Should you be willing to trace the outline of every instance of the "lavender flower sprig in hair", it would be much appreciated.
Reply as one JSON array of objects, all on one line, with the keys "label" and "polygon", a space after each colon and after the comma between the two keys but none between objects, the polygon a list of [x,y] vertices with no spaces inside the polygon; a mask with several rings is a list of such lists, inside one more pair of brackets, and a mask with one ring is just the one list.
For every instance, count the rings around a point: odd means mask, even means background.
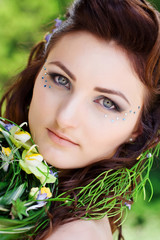
[{"label": "lavender flower sprig in hair", "polygon": [[55,24],[54,28],[53,28],[51,33],[47,33],[44,38],[46,42],[45,45],[45,53],[46,51],[48,46],[51,39],[53,35],[61,25],[63,21],[63,20],[57,18],[56,20],[55,18]]}]

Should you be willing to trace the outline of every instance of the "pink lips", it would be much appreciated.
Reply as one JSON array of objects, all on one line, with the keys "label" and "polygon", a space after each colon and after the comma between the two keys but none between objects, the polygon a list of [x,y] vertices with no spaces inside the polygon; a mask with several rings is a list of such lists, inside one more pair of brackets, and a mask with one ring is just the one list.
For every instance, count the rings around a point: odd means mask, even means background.
[{"label": "pink lips", "polygon": [[76,146],[75,145],[77,146],[78,144],[72,141],[72,140],[60,133],[55,132],[55,131],[53,132],[52,130],[48,129],[46,130],[48,130],[48,134],[50,138],[53,142],[57,143],[62,146],[74,146],[72,145]]}]

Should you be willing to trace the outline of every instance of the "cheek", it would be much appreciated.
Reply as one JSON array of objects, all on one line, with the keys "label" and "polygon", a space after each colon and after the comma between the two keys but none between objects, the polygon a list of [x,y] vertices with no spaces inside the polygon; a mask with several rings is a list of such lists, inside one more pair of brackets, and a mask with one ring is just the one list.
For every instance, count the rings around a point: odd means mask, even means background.
[{"label": "cheek", "polygon": [[128,141],[129,137],[131,133],[131,129],[128,129],[127,126],[124,126],[128,124],[119,124],[119,126],[114,126],[114,123],[113,126],[110,127],[110,141],[117,146],[119,146],[125,142]]},{"label": "cheek", "polygon": [[96,128],[96,131],[90,131],[90,134],[87,134],[85,135],[88,136],[90,135],[90,138],[95,140],[95,144],[101,148],[104,148],[109,147],[115,149],[113,148],[117,148],[122,144],[128,141],[131,136],[133,130],[136,123],[132,121],[121,122],[117,123],[112,123],[106,120],[106,124],[104,125],[99,126],[99,128],[94,127],[95,130]]},{"label": "cheek", "polygon": [[29,109],[29,117],[28,115],[30,129],[31,129],[37,125],[41,120],[41,118],[47,113],[43,112],[46,110],[46,98],[44,94],[45,91],[43,90],[42,85],[41,86],[37,80],[36,82],[33,90],[33,94],[31,102]]},{"label": "cheek", "polygon": [[39,82],[38,81],[35,85],[33,93],[32,100],[31,102],[29,112],[30,110],[30,114],[35,114],[36,116],[36,113],[42,114],[49,109],[52,102],[52,100],[50,96],[47,91],[47,90],[43,85],[43,83]]},{"label": "cheek", "polygon": [[59,105],[60,99],[58,95],[52,90],[54,89],[49,89],[48,87],[44,87],[44,85],[40,78],[38,78],[35,83],[33,94],[29,110],[29,117],[28,115],[29,120],[29,124],[31,131],[35,126],[36,130],[39,125],[43,125],[46,123],[53,121],[56,115],[56,112]]}]

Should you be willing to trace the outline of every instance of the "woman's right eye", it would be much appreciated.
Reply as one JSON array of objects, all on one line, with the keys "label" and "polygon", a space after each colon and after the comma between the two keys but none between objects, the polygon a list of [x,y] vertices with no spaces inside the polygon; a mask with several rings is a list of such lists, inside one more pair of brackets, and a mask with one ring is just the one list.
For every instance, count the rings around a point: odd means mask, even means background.
[{"label": "woman's right eye", "polygon": [[99,104],[104,108],[108,110],[116,111],[120,112],[121,110],[119,106],[114,102],[108,98],[104,96],[101,96],[99,97],[95,100],[93,101]]},{"label": "woman's right eye", "polygon": [[69,91],[71,87],[71,82],[65,77],[59,74],[53,73],[48,73],[48,74],[56,85],[67,88]]}]

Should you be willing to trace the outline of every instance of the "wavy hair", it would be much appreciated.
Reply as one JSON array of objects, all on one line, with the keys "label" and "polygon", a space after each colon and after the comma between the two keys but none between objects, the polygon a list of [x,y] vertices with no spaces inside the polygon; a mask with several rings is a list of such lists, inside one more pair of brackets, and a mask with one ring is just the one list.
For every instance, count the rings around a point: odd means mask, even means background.
[{"label": "wavy hair", "polygon": [[[58,29],[52,36],[46,49],[45,40],[38,43],[32,50],[29,57],[28,63],[25,69],[18,75],[16,80],[4,95],[0,103],[1,110],[4,103],[6,104],[4,116],[19,124],[28,120],[28,109],[32,98],[32,94],[35,80],[37,75],[41,69],[50,51],[55,45],[60,38],[69,33],[79,31],[87,31],[98,37],[107,41],[112,40],[126,52],[139,78],[147,88],[148,94],[141,117],[140,124],[142,129],[141,133],[133,143],[128,143],[121,145],[114,156],[110,159],[105,159],[97,163],[88,166],[84,168],[65,171],[60,172],[59,177],[59,194],[71,190],[80,186],[84,186],[90,182],[103,172],[112,169],[114,170],[125,167],[130,168],[137,162],[136,158],[145,150],[156,145],[160,140],[159,130],[160,128],[160,53],[160,17],[159,12],[152,7],[149,3],[144,0],[76,0],[68,10],[66,14],[66,19]],[[74,211],[77,206],[63,206],[59,207],[59,203],[54,203],[50,211],[51,225],[41,232],[35,239],[45,239],[50,230],[55,229],[59,226],[67,222],[79,219],[85,215],[85,208],[82,208],[77,211],[75,216]],[[123,239],[118,222],[114,222],[120,216],[110,217],[110,224],[113,232],[119,227],[119,239]],[[73,196],[76,196],[77,191],[72,191]]]}]

